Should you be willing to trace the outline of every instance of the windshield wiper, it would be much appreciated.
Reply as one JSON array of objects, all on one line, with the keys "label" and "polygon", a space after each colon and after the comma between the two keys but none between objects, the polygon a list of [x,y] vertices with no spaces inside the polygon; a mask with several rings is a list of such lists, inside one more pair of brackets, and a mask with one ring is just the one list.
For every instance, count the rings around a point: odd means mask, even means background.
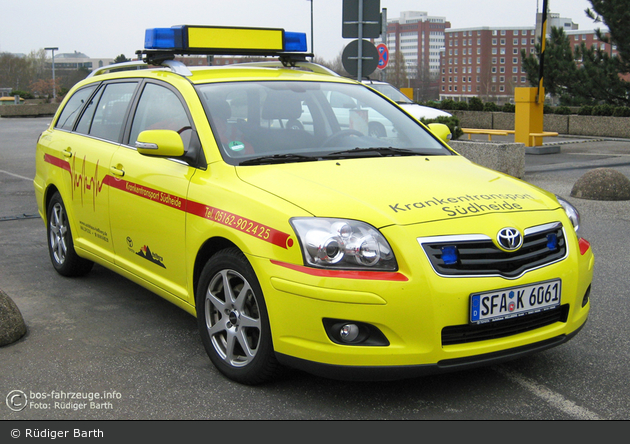
[{"label": "windshield wiper", "polygon": [[331,153],[321,157],[326,158],[355,157],[368,156],[366,157],[375,156],[408,156],[423,155],[423,154],[413,150],[407,149],[388,147],[371,147],[367,148],[355,147],[357,148]]},{"label": "windshield wiper", "polygon": [[239,163],[240,166],[253,165],[275,164],[296,162],[313,161],[318,160],[318,158],[316,157],[294,154],[277,154],[273,155],[262,156],[245,160]]}]

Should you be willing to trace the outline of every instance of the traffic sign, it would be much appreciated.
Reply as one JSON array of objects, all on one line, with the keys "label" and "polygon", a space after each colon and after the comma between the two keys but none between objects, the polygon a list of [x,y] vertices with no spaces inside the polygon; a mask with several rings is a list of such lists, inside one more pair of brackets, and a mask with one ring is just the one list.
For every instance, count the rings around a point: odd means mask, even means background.
[{"label": "traffic sign", "polygon": [[[344,0],[342,14],[342,38],[359,38],[360,36],[358,31],[360,26],[362,29],[362,38],[378,38],[381,34],[381,23],[380,0]],[[359,14],[361,8],[363,21],[359,24]]]},{"label": "traffic sign", "polygon": [[[378,67],[379,55],[377,49],[369,40],[362,40],[362,77],[369,76]],[[359,40],[352,40],[345,48],[342,54],[342,63],[347,72],[352,76],[357,77],[358,75],[358,56]]]},{"label": "traffic sign", "polygon": [[377,66],[378,69],[383,69],[387,67],[389,59],[389,52],[388,47],[384,44],[380,43],[376,48],[378,52],[379,56],[379,58]]}]

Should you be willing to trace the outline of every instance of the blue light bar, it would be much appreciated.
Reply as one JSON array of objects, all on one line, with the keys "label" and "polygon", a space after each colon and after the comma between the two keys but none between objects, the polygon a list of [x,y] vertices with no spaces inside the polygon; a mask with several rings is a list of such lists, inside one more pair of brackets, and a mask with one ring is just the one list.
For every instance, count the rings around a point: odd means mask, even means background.
[{"label": "blue light bar", "polygon": [[183,53],[236,54],[248,55],[254,53],[262,55],[273,55],[285,52],[307,52],[306,33],[286,32],[282,29],[260,28],[236,28],[182,25],[169,28],[151,28],[145,30],[145,50],[179,51]]},{"label": "blue light bar", "polygon": [[290,32],[285,32],[284,41],[285,51],[290,52],[306,52],[307,50],[306,33]]},{"label": "blue light bar", "polygon": [[145,49],[158,50],[174,50],[183,49],[183,27],[172,27],[170,28],[155,28],[147,29],[145,33]]}]

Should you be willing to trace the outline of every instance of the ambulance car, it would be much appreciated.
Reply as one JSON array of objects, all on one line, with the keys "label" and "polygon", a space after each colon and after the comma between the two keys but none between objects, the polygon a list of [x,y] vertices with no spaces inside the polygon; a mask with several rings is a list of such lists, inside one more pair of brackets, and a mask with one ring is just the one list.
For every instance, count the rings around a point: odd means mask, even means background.
[{"label": "ambulance car", "polygon": [[[234,28],[187,25],[148,29],[140,60],[100,68],[72,88],[37,142],[35,188],[40,215],[45,223],[52,266],[64,277],[84,275],[97,263],[156,293],[197,318],[201,339],[212,362],[224,376],[244,384],[259,384],[274,378],[281,367],[292,367],[326,377],[349,380],[393,380],[499,363],[563,344],[576,335],[588,319],[594,258],[589,243],[579,235],[579,213],[568,201],[527,183],[472,163],[447,146],[448,128],[441,124],[425,126],[385,96],[355,80],[345,78],[309,61],[304,34],[264,28]],[[260,63],[188,68],[179,56],[220,54],[267,57]],[[353,105],[347,126],[339,124],[330,98],[347,98]],[[374,118],[393,129],[383,134],[368,131]]]}]

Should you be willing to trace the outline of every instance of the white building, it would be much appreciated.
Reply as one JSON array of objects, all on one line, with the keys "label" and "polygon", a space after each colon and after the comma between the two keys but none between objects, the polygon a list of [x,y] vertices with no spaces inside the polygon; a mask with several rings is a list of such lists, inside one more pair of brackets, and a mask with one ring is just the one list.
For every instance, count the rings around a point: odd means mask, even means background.
[{"label": "white building", "polygon": [[444,30],[451,27],[444,17],[429,16],[427,12],[411,11],[403,11],[399,18],[388,19],[387,38],[385,42],[388,47],[390,64],[396,60],[396,52],[401,51],[407,66],[407,77],[411,79],[417,78],[419,71],[424,70],[436,75],[440,72],[440,54],[444,49]]},{"label": "white building", "polygon": [[[55,69],[63,69],[76,70],[80,68],[84,68],[90,71],[105,66],[115,63],[113,58],[91,58],[83,53],[76,51],[72,53],[63,53],[55,54]],[[49,62],[52,64],[52,57]]]}]

